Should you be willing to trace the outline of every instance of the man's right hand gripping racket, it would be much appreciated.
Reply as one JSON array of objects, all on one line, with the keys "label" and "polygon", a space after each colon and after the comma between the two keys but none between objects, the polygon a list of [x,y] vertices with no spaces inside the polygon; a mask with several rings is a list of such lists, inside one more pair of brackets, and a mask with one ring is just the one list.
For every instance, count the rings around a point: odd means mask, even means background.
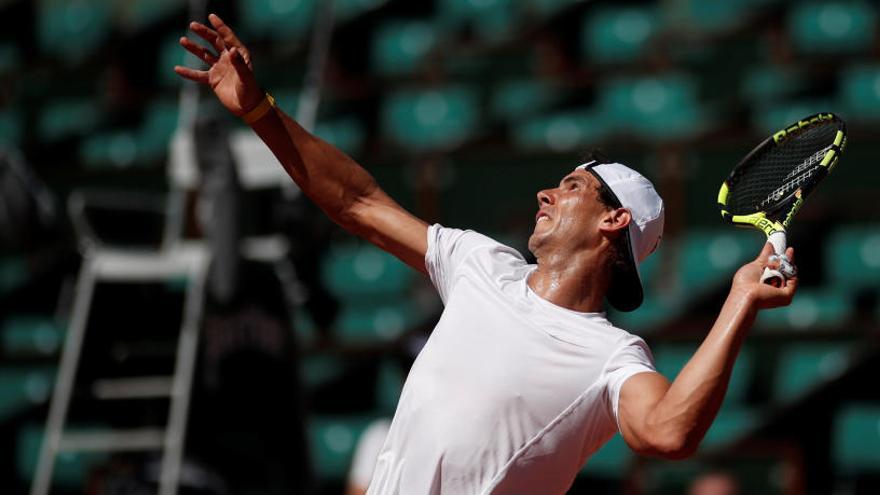
[{"label": "man's right hand gripping racket", "polygon": [[806,198],[836,165],[846,144],[846,132],[845,123],[833,113],[820,113],[801,120],[775,133],[752,150],[734,169],[722,185],[718,195],[718,203],[723,219],[736,225],[756,228],[764,232],[772,245],[780,265],[778,270],[765,268],[761,281],[777,287],[783,286],[786,279],[796,275],[794,266],[786,256],[786,229]]}]

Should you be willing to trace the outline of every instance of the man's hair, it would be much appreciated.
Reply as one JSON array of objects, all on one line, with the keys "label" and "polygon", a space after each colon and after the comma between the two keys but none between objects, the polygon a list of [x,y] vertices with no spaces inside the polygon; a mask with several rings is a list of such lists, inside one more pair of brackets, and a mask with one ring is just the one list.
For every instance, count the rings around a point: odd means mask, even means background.
[{"label": "man's hair", "polygon": [[[621,270],[626,270],[628,267],[626,252],[627,246],[624,232],[620,232],[612,243],[611,264],[614,271]],[[618,203],[611,190],[600,183],[597,189],[599,202],[607,209],[612,209],[616,208]],[[610,162],[605,153],[600,148],[594,148],[585,153],[584,160],[586,162],[594,161],[600,164]]]}]

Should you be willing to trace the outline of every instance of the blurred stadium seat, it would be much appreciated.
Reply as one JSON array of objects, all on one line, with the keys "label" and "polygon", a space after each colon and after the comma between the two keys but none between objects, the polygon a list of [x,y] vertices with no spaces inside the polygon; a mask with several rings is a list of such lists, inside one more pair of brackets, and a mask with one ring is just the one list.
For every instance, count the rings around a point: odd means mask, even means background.
[{"label": "blurred stadium seat", "polygon": [[693,137],[707,126],[707,115],[699,103],[695,79],[686,74],[671,74],[651,77],[623,78],[607,81],[601,85],[599,101],[604,123],[616,130],[625,134],[632,134],[644,139],[673,140]]},{"label": "blurred stadium seat", "polygon": [[238,30],[246,37],[252,39],[262,39],[267,38],[281,42],[288,41],[300,41],[307,36],[308,31],[313,24],[319,2],[315,0],[298,0],[288,1],[266,0],[237,0],[241,26]]},{"label": "blurred stadium seat", "polygon": [[678,270],[681,286],[693,294],[699,293],[729,281],[736,270],[746,261],[753,258],[762,245],[760,236],[753,232],[729,228],[727,229],[693,229],[688,231],[678,244],[679,259]]},{"label": "blurred stadium seat", "polygon": [[571,109],[546,115],[531,117],[518,123],[513,130],[514,141],[519,148],[529,150],[548,150],[556,152],[572,152],[598,142],[608,134],[608,128],[602,116],[592,109]]},{"label": "blurred stadium seat", "polygon": [[428,57],[440,40],[433,23],[419,20],[398,20],[387,21],[377,28],[372,43],[371,69],[377,74],[383,76],[396,76],[409,75],[423,67]]},{"label": "blurred stadium seat", "polygon": [[359,299],[372,296],[399,296],[405,292],[414,278],[414,271],[392,255],[364,242],[365,243],[338,245],[332,248],[324,262],[322,273],[324,283],[333,294],[346,301]]},{"label": "blurred stadium seat", "polygon": [[645,55],[652,38],[661,28],[659,15],[656,9],[643,7],[614,7],[610,8],[594,9],[589,12],[581,31],[581,42],[582,52],[591,63],[604,64],[630,64]]},{"label": "blurred stadium seat", "polygon": [[21,112],[10,108],[0,109],[0,145],[19,144],[22,140],[24,136],[23,116]]},{"label": "blurred stadium seat", "polygon": [[477,130],[480,107],[478,98],[474,89],[466,86],[450,86],[431,89],[417,90],[401,90],[388,95],[382,110],[382,127],[385,133],[398,144],[416,151],[434,151],[453,148],[461,144],[473,135]]},{"label": "blurred stadium seat", "polygon": [[618,479],[624,478],[635,456],[631,450],[626,444],[621,435],[619,433],[614,435],[610,441],[604,445],[592,456],[581,470],[579,475],[603,478]]},{"label": "blurred stadium seat", "polygon": [[182,14],[186,9],[185,3],[175,0],[129,0],[129,1],[117,3],[114,5],[118,11],[117,16],[117,21],[119,25],[125,29],[133,32],[145,30],[163,21],[168,19],[175,14]]},{"label": "blurred stadium seat", "polygon": [[835,342],[798,342],[783,346],[778,357],[772,396],[775,402],[782,403],[798,399],[815,388],[841,375],[849,365],[851,345]]},{"label": "blurred stadium seat", "polygon": [[52,318],[40,315],[11,315],[5,319],[0,327],[0,352],[6,356],[23,356],[27,357],[40,356],[54,356],[59,350],[64,337],[65,329]]},{"label": "blurred stadium seat", "polygon": [[806,1],[793,4],[789,13],[788,24],[789,34],[796,50],[804,54],[823,55],[863,52],[867,51],[874,42],[877,29],[877,13],[876,6],[862,0],[836,0],[832,1]]},{"label": "blurred stadium seat", "polygon": [[841,75],[840,94],[840,102],[841,112],[847,119],[857,122],[880,122],[880,63],[870,65],[854,65],[844,70]]},{"label": "blurred stadium seat", "polygon": [[500,121],[516,122],[520,119],[532,116],[538,112],[546,109],[562,99],[565,90],[547,81],[534,78],[517,78],[504,80],[496,84],[491,92],[489,110],[491,117]]},{"label": "blurred stadium seat", "polygon": [[[737,360],[732,373],[725,399],[726,404],[734,405],[744,403],[751,385],[755,377],[755,356],[750,347],[743,347]],[[658,371],[672,381],[684,367],[699,347],[695,344],[685,343],[678,344],[670,343],[664,343],[654,346],[655,365]]]},{"label": "blurred stadium seat", "polygon": [[316,416],[310,422],[309,433],[314,469],[320,480],[345,480],[348,471],[357,441],[363,432],[376,417],[367,415],[357,415],[355,416]]},{"label": "blurred stadium seat", "polygon": [[[89,472],[94,466],[108,457],[106,454],[89,452],[76,452],[74,453],[62,453],[57,457],[53,475],[53,485],[58,488],[75,489],[85,487]],[[43,425],[27,425],[18,432],[17,444],[15,456],[16,468],[21,478],[29,483],[34,477],[40,448],[43,441]]]},{"label": "blurred stadium seat", "polygon": [[844,293],[849,293],[855,290],[864,289],[880,290],[880,234],[876,226],[866,226],[843,227],[833,232],[827,242],[827,256],[825,265],[828,271],[828,279],[835,290]]},{"label": "blurred stadium seat", "polygon": [[23,285],[28,279],[29,273],[26,261],[23,257],[17,256],[0,256],[0,295],[4,295],[9,292]]},{"label": "blurred stadium seat", "polygon": [[84,135],[88,133],[100,123],[102,117],[100,108],[93,98],[87,97],[73,98],[46,101],[41,111],[38,126],[38,138],[44,142],[51,142],[66,138]]},{"label": "blurred stadium seat", "polygon": [[880,473],[880,451],[877,447],[880,443],[880,403],[854,403],[843,406],[834,419],[833,448],[832,455],[837,473],[843,475],[851,475],[864,472]]},{"label": "blurred stadium seat", "polygon": [[109,36],[111,28],[111,2],[107,0],[82,1],[76,0],[45,0],[38,3],[37,33],[40,48],[46,54],[58,60],[68,63],[76,62],[89,56],[96,51]]},{"label": "blurred stadium seat", "polygon": [[807,99],[773,104],[754,110],[753,115],[753,125],[761,134],[765,135],[773,133],[792,124],[805,117],[817,113],[830,111],[836,108],[831,98],[821,98],[819,99]]},{"label": "blurred stadium seat", "polygon": [[845,293],[824,288],[813,289],[806,287],[799,289],[797,295],[789,306],[761,311],[755,323],[756,328],[768,330],[796,330],[800,331],[833,328],[837,328],[844,324],[853,314],[853,306]]},{"label": "blurred stadium seat", "polygon": [[46,403],[50,395],[56,372],[55,368],[51,366],[36,366],[16,367],[5,365],[0,370],[0,421],[4,421],[13,415],[30,406],[44,404]]},{"label": "blurred stadium seat", "polygon": [[793,95],[802,90],[805,85],[804,72],[800,67],[792,65],[781,66],[775,65],[766,65],[752,68],[745,73],[740,88],[740,93],[744,101],[755,106],[757,112],[762,112],[765,105]]},{"label": "blurred stadium seat", "polygon": [[463,28],[469,29],[478,35],[481,39],[494,40],[501,39],[511,34],[519,19],[521,4],[515,0],[439,0],[438,5],[437,23],[447,30],[459,30]]},{"label": "blurred stadium seat", "polygon": [[334,12],[338,19],[343,22],[351,20],[372,10],[376,10],[387,4],[389,0],[338,0],[333,3]]}]

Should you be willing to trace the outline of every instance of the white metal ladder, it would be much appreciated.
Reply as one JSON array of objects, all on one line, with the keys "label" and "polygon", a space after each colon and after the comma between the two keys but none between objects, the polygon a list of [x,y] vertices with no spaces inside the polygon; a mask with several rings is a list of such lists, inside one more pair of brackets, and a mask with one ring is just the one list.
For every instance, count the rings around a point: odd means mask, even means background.
[{"label": "white metal ladder", "polygon": [[[46,495],[51,488],[53,471],[57,455],[64,452],[87,451],[161,451],[159,495],[176,495],[182,461],[184,437],[194,370],[209,258],[208,251],[202,243],[182,243],[160,251],[141,252],[93,247],[86,250],[82,267],[79,275],[69,331],[66,338],[51,402],[45,433],[30,495]],[[185,276],[188,281],[173,375],[166,377],[140,377],[98,380],[92,389],[97,399],[118,399],[170,397],[170,410],[166,427],[72,433],[65,430],[79,359],[96,283],[104,281],[145,282],[165,281]]]}]

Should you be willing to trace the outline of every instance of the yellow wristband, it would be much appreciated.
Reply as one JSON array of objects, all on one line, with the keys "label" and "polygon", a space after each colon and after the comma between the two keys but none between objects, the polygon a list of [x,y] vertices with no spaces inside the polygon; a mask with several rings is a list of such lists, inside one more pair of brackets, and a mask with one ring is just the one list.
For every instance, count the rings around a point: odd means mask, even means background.
[{"label": "yellow wristband", "polygon": [[251,124],[263,118],[267,114],[269,110],[275,107],[275,100],[273,96],[268,93],[266,93],[262,101],[254,108],[241,117],[246,124]]}]

